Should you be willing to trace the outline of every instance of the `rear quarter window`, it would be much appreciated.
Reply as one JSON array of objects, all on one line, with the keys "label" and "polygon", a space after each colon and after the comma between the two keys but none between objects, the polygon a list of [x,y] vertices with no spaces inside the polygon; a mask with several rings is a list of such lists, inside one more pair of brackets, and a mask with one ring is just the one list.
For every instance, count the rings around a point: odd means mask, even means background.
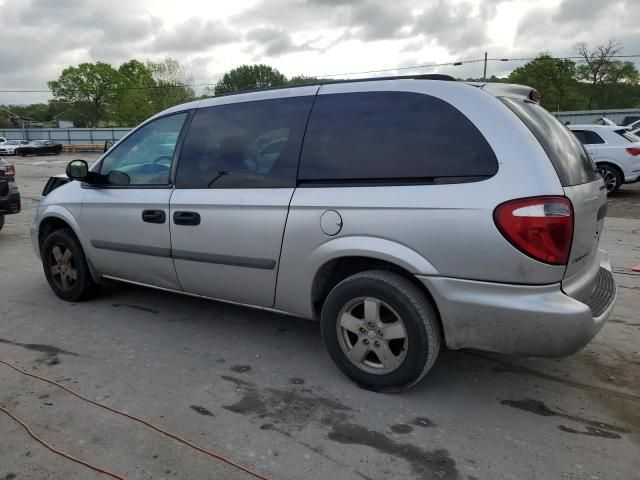
[{"label": "rear quarter window", "polygon": [[317,95],[305,137],[300,164],[299,180],[318,184],[326,182],[359,183],[396,183],[461,182],[479,180],[494,175],[498,169],[498,164],[494,153],[484,137],[468,118],[447,102],[428,95],[405,92],[356,92],[349,93]]},{"label": "rear quarter window", "polygon": [[506,97],[498,97],[530,130],[544,149],[555,169],[561,183],[564,187],[588,183],[596,180],[600,177],[592,160],[574,134],[557,119],[542,107],[529,101]]},{"label": "rear quarter window", "polygon": [[581,143],[587,145],[602,144],[606,143],[599,134],[595,132],[587,130],[571,130],[572,132],[578,139]]}]

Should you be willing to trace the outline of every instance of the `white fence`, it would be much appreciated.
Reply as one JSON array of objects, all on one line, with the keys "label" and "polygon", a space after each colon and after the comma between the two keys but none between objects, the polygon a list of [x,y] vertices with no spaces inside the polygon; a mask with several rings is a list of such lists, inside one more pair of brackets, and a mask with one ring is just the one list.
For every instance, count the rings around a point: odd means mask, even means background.
[{"label": "white fence", "polygon": [[26,128],[24,129],[0,129],[0,136],[9,139],[39,140],[40,139],[53,140],[63,144],[102,144],[106,141],[116,142],[132,129],[128,128],[70,128],[66,129],[62,128]]},{"label": "white fence", "polygon": [[577,124],[591,124],[603,117],[606,117],[618,125],[626,125],[636,120],[640,119],[640,109],[610,109],[608,110],[567,111],[561,112],[552,112],[556,117],[564,123]]}]

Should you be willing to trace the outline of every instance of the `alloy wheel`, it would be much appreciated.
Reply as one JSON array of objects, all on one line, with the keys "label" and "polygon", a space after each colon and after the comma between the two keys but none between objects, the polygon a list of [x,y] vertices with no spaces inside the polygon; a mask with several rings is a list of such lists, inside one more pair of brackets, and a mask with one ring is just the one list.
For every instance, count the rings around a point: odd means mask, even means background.
[{"label": "alloy wheel", "polygon": [[381,300],[370,297],[359,297],[348,302],[340,311],[336,325],[339,345],[347,358],[359,368],[369,373],[380,374],[387,374],[397,369],[403,362],[407,354],[408,336],[405,326],[400,316],[387,304]]},{"label": "alloy wheel", "polygon": [[605,166],[597,168],[605,183],[606,188],[609,193],[613,191],[617,186],[618,181],[616,173],[611,169]]},{"label": "alloy wheel", "polygon": [[52,249],[49,255],[49,265],[51,276],[58,287],[65,291],[69,291],[74,287],[77,280],[78,272],[75,263],[72,251],[63,245],[55,245]]}]

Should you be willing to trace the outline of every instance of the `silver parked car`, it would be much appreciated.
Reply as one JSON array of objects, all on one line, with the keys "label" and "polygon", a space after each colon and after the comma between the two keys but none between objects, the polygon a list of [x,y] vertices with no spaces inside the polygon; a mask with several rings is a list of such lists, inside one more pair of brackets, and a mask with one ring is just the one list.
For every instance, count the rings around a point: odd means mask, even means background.
[{"label": "silver parked car", "polygon": [[640,138],[626,127],[603,125],[568,125],[570,129],[584,146],[596,164],[599,171],[605,182],[608,193],[615,193],[625,183],[634,183],[640,181]]},{"label": "silver parked car", "polygon": [[328,352],[339,368],[357,383],[378,391],[404,390],[419,381],[433,365],[443,342],[450,349],[472,348],[525,355],[561,356],[580,350],[597,334],[612,311],[616,290],[607,254],[597,249],[606,211],[606,188],[589,157],[572,133],[536,103],[537,93],[528,87],[500,84],[468,84],[436,75],[327,83],[221,96],[177,106],[152,117],[111,148],[90,170],[83,160],[73,160],[66,169],[70,182],[54,177],[46,188],[33,225],[32,238],[52,290],[63,299],[75,302],[94,293],[103,279],[113,279],[171,291],[280,311],[319,321]]}]

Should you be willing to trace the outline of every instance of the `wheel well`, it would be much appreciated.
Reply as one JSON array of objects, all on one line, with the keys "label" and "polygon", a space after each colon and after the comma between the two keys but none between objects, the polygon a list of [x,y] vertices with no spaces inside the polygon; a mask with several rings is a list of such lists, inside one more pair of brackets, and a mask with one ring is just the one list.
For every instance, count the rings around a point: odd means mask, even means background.
[{"label": "wheel well", "polygon": [[52,232],[63,229],[71,229],[70,225],[63,220],[54,217],[50,217],[45,219],[40,223],[38,235],[38,240],[40,251],[42,249],[43,244],[46,239]]},{"label": "wheel well", "polygon": [[624,183],[625,178],[624,173],[621,168],[616,165],[616,164],[606,161],[596,161],[596,166],[601,165],[606,165],[612,167],[617,170],[618,174],[619,173],[623,183]]},{"label": "wheel well", "polygon": [[371,270],[382,270],[396,273],[406,278],[419,288],[432,303],[437,311],[437,306],[432,296],[426,286],[419,281],[414,275],[405,269],[390,262],[369,257],[350,256],[348,257],[341,257],[330,261],[324,264],[317,272],[312,285],[312,303],[315,318],[319,318],[322,307],[327,297],[333,288],[340,282],[348,277],[361,272]]}]

